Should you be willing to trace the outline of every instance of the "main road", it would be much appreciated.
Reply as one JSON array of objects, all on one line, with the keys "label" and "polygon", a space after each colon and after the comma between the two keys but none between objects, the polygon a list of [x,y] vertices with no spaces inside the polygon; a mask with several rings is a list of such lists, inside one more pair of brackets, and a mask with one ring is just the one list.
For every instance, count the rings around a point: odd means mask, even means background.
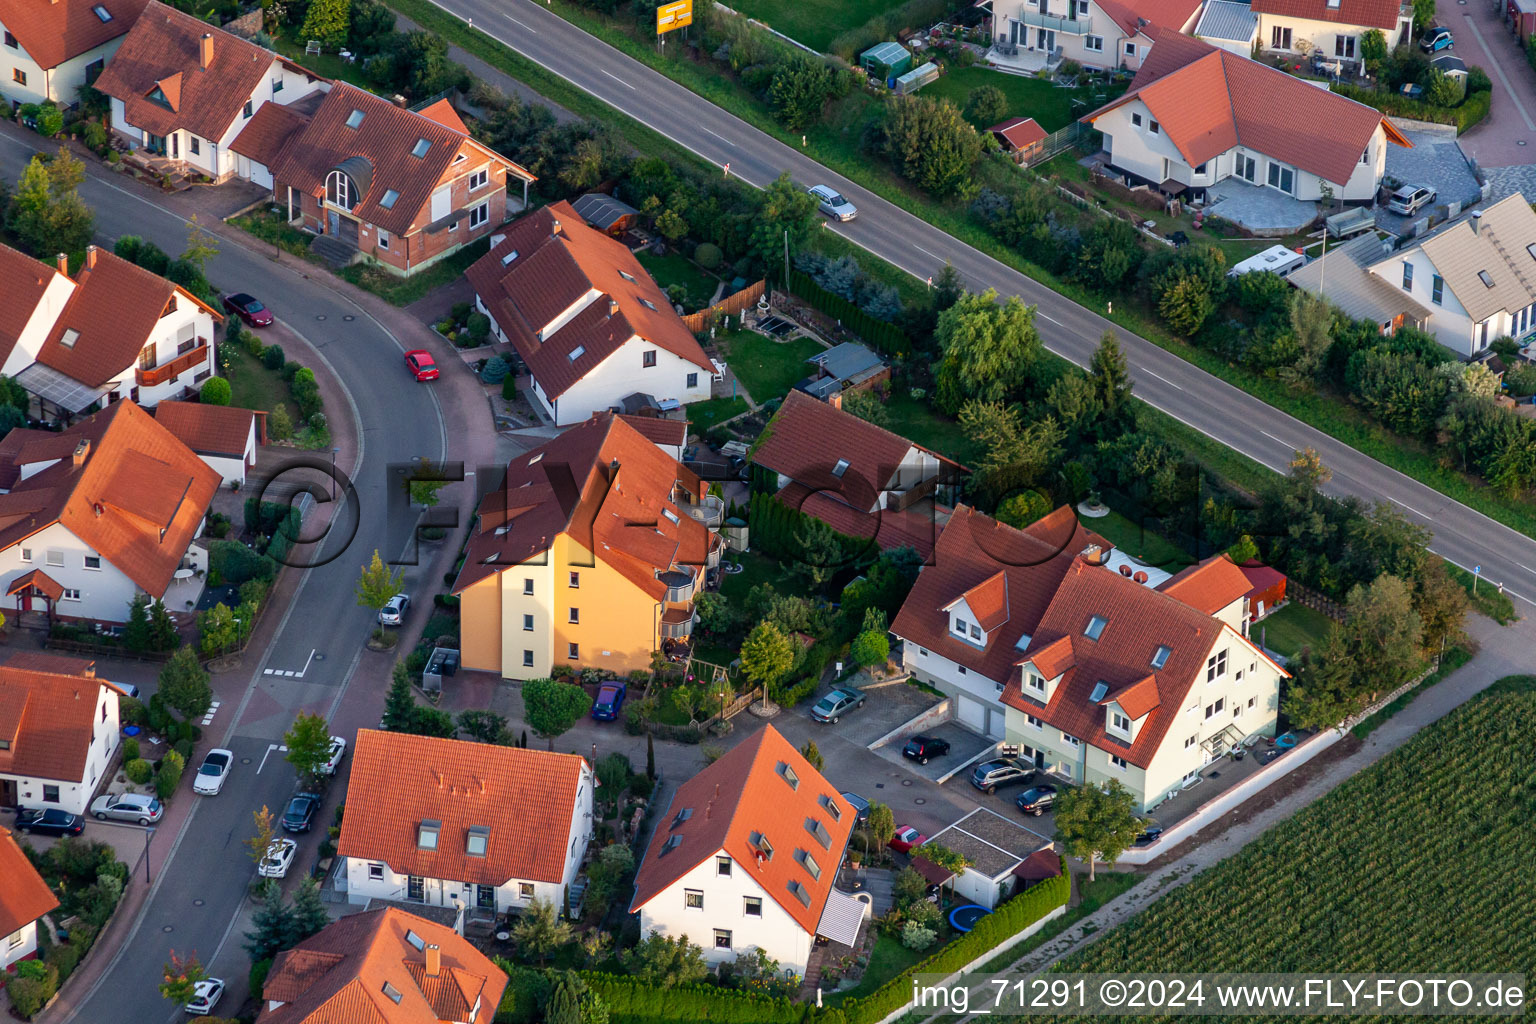
[{"label": "main road", "polygon": [[[347,298],[265,257],[256,247],[223,240],[207,267],[208,278],[228,291],[247,290],[265,299],[278,317],[309,340],[338,377],[356,390],[351,408],[327,409],[331,419],[358,417],[361,465],[355,476],[356,497],[337,518],[348,527],[331,531],[319,545],[325,556],[346,554],[307,572],[289,606],[273,610],[282,617],[270,646],[245,661],[250,676],[216,715],[211,731],[237,756],[235,769],[220,797],[196,797],[185,784],[177,800],[196,802],[181,833],[155,836],[157,874],[137,930],[115,953],[110,967],[69,1019],[86,1022],[181,1020],[155,991],[168,950],[196,951],[206,965],[223,945],[222,963],[245,965],[239,934],[231,929],[254,870],[241,841],[251,834],[251,812],[265,804],[278,815],[295,786],[294,772],[275,748],[299,709],[332,716],[351,677],[371,623],[368,611],[358,607],[352,593],[360,561],[375,549],[399,552],[405,539],[386,529],[384,509],[385,464],[446,456],[444,417],[433,388],[416,384],[404,373],[394,335]],[[92,166],[79,192],[94,210],[102,242],[134,233],[175,254],[186,244],[188,222]],[[0,175],[14,182],[41,139],[0,130]],[[327,481],[316,471],[283,473],[276,487],[318,483],[322,495]]]},{"label": "main road", "polygon": [[1280,473],[1298,449],[1314,448],[1333,472],[1330,491],[1394,504],[1412,520],[1433,530],[1435,552],[1469,570],[1476,567],[1525,603],[1536,605],[1536,542],[1400,473],[1247,394],[960,241],[820,164],[559,17],[534,0],[433,0],[440,7],[600,99],[748,183],[762,188],[786,170],[800,185],[830,184],[856,204],[858,220],[827,226],[886,261],[922,279],[934,275],[950,262],[974,290],[993,288],[1002,296],[1017,295],[1037,308],[1037,325],[1047,349],[1084,367],[1104,331],[1116,332],[1131,364],[1136,394],[1154,407]]}]

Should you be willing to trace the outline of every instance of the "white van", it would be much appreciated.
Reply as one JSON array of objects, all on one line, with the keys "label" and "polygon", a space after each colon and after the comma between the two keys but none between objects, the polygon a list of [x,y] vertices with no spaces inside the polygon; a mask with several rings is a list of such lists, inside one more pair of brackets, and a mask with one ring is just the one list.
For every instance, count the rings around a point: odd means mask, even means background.
[{"label": "white van", "polygon": [[1304,255],[1282,245],[1276,245],[1238,263],[1226,275],[1233,278],[1245,273],[1265,271],[1272,272],[1283,278],[1308,262]]}]

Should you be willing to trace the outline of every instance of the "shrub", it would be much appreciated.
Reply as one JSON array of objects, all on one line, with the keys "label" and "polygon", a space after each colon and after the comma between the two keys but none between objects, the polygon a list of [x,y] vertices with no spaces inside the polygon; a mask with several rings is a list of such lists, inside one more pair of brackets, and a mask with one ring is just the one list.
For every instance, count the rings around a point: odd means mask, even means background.
[{"label": "shrub", "polygon": [[471,336],[481,342],[487,338],[491,329],[491,322],[488,316],[477,311],[469,315],[466,322],[466,329]]},{"label": "shrub", "polygon": [[276,441],[287,440],[292,436],[293,426],[291,418],[285,406],[279,404],[270,411],[267,418],[267,432],[269,440]]},{"label": "shrub", "polygon": [[490,359],[480,374],[481,381],[486,384],[500,384],[509,374],[509,368],[507,363],[500,359]]},{"label": "shrub", "polygon": [[155,779],[156,794],[162,802],[167,801],[179,784],[184,768],[184,759],[175,751],[168,752]]},{"label": "shrub", "polygon": [[94,120],[86,123],[82,133],[85,144],[95,152],[100,153],[106,148],[108,137],[105,127],[99,122]]},{"label": "shrub", "polygon": [[264,958],[253,963],[249,973],[249,991],[253,999],[260,1001],[263,984],[271,968],[273,962],[271,958]]},{"label": "shrub", "polygon": [[36,117],[37,132],[44,137],[53,138],[61,132],[64,124],[64,113],[51,103],[39,108]]},{"label": "shrub", "polygon": [[194,741],[186,738],[176,740],[173,750],[182,757],[183,762],[190,760],[195,746]]},{"label": "shrub", "polygon": [[250,331],[245,331],[241,337],[241,344],[251,357],[260,359],[264,353],[265,347],[258,335]]},{"label": "shrub", "polygon": [[217,572],[223,581],[233,584],[240,584],[252,579],[271,580],[276,576],[278,565],[273,559],[251,550],[238,541],[217,540],[209,543],[209,576]]},{"label": "shrub", "polygon": [[125,774],[130,781],[138,785],[147,784],[152,774],[152,768],[148,761],[139,758],[127,762],[124,768]]},{"label": "shrub", "polygon": [[200,393],[200,401],[204,404],[222,406],[228,406],[232,399],[232,390],[228,381],[224,378],[215,376],[210,378],[203,383]]},{"label": "shrub", "polygon": [[[59,973],[56,967],[44,965],[42,977],[22,976],[18,971],[18,976],[8,984],[7,990],[13,1009],[22,1016],[29,1019],[37,1013],[57,992]],[[29,962],[24,960],[23,965]]]},{"label": "shrub", "polygon": [[119,699],[119,708],[120,720],[123,724],[143,726],[147,721],[147,712],[142,702],[132,697],[122,696]]},{"label": "shrub", "polygon": [[698,244],[694,252],[694,261],[705,270],[713,271],[719,268],[723,260],[722,250],[715,244],[708,242]]},{"label": "shrub", "polygon": [[122,751],[124,764],[136,760],[140,760],[140,745],[139,740],[135,737],[128,737],[123,740]]},{"label": "shrub", "polygon": [[517,396],[517,378],[509,373],[502,379],[502,396],[504,400],[511,401],[515,400]]},{"label": "shrub", "polygon": [[925,927],[919,922],[915,920],[908,920],[904,924],[901,936],[902,946],[915,951],[921,951],[930,947],[936,940],[937,934],[934,930]]},{"label": "shrub", "polygon": [[56,970],[61,983],[68,978],[78,964],[83,954],[83,947],[71,942],[51,946],[45,955],[45,964],[52,967]]},{"label": "shrub", "polygon": [[281,346],[274,344],[265,347],[262,351],[261,356],[263,364],[268,370],[281,370],[285,363],[285,354]]}]

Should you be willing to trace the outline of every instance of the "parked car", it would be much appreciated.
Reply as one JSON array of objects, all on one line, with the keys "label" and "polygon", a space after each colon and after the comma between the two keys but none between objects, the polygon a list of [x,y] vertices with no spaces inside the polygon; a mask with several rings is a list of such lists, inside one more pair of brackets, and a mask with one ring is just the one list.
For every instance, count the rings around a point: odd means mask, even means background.
[{"label": "parked car", "polygon": [[285,877],[294,860],[297,848],[297,842],[287,838],[274,838],[258,866],[259,877],[280,879]]},{"label": "parked car", "polygon": [[235,293],[222,297],[225,310],[236,315],[248,326],[255,328],[270,326],[273,322],[273,314],[258,300],[247,293]]},{"label": "parked car", "polygon": [[1434,202],[1437,196],[1436,190],[1428,186],[1404,185],[1392,193],[1388,203],[1389,210],[1405,216],[1413,214],[1423,207]]},{"label": "parked car", "polygon": [[347,742],[345,738],[332,735],[330,739],[329,751],[327,761],[320,767],[320,774],[328,776],[335,775],[347,749]]},{"label": "parked car", "polygon": [[321,799],[317,793],[301,793],[291,797],[281,820],[281,826],[285,831],[293,833],[306,833],[311,830]]},{"label": "parked car", "polygon": [[618,717],[627,695],[627,685],[622,682],[614,681],[601,684],[591,711],[591,717],[596,720],[611,721]]},{"label": "parked car", "polygon": [[404,358],[406,367],[419,383],[439,379],[439,370],[431,353],[425,350],[418,349],[406,352]]},{"label": "parked car", "polygon": [[807,190],[816,200],[820,211],[835,220],[842,222],[851,221],[857,216],[856,207],[838,192],[827,185],[816,185]]},{"label": "parked car", "polygon": [[926,765],[932,757],[946,756],[950,751],[950,742],[939,738],[919,735],[911,738],[904,747],[902,752],[904,757],[915,760]]},{"label": "parked car", "polygon": [[999,788],[1023,783],[1031,777],[1036,770],[1032,763],[1022,758],[1014,757],[1004,757],[981,763],[974,769],[970,780],[973,786],[989,794],[994,793]]},{"label": "parked car", "polygon": [[381,625],[396,626],[401,626],[410,605],[410,597],[404,593],[393,596],[379,612],[378,621]]},{"label": "parked car", "polygon": [[1451,48],[1454,44],[1453,35],[1448,28],[1441,26],[1433,26],[1426,29],[1421,36],[1419,43],[1421,50],[1427,53],[1435,53],[1441,50]]},{"label": "parked car", "polygon": [[843,798],[853,809],[855,813],[855,826],[861,826],[868,822],[870,805],[868,801],[857,794],[850,792],[844,792],[840,794]]},{"label": "parked car", "polygon": [[1055,785],[1043,783],[1032,787],[1019,794],[1015,802],[1018,807],[1022,812],[1038,817],[1053,806],[1058,789]]},{"label": "parked car", "polygon": [[862,707],[866,699],[862,691],[849,687],[839,687],[832,690],[814,705],[811,711],[811,716],[814,721],[836,723],[844,713]]},{"label": "parked car", "polygon": [[163,807],[160,801],[147,795],[126,793],[122,794],[107,794],[96,798],[90,806],[90,812],[97,820],[112,820],[132,822],[142,826],[156,823],[163,814]]},{"label": "parked car", "polygon": [[193,788],[195,793],[205,795],[218,795],[231,770],[234,756],[232,751],[220,748],[207,752],[195,778]]},{"label": "parked car", "polygon": [[915,848],[926,842],[928,837],[920,832],[915,827],[903,825],[897,828],[888,844],[890,848],[899,852],[909,853]]},{"label": "parked car", "polygon": [[1142,847],[1148,846],[1159,839],[1163,833],[1164,827],[1151,818],[1143,818],[1141,820],[1143,828],[1133,841],[1133,846]]},{"label": "parked car", "polygon": [[202,1016],[209,1015],[222,996],[226,987],[225,980],[217,978],[208,978],[196,983],[193,998],[186,1004],[184,1009],[188,1014]]},{"label": "parked car", "polygon": [[71,813],[58,808],[18,808],[15,820],[15,829],[24,834],[35,834],[59,836],[76,836],[83,832],[84,818],[80,815]]},{"label": "parked car", "polygon": [[141,699],[139,688],[135,684],[127,683],[114,682],[110,684],[121,690],[123,694],[136,700]]}]

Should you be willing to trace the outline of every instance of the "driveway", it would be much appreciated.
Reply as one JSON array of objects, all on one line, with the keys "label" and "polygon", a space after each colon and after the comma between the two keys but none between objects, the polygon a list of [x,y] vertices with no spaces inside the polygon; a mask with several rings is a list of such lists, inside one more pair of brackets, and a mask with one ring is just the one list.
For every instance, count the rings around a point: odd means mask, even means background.
[{"label": "driveway", "polygon": [[[146,845],[145,836],[147,829],[131,823],[99,821],[93,818],[87,812],[84,831],[79,839],[103,842],[115,849],[117,859],[131,866],[136,864],[143,855]],[[59,843],[60,837],[40,835],[18,836],[18,839],[26,841],[36,851],[45,852]],[[175,795],[174,800],[194,800],[195,796],[188,791]],[[11,820],[7,818],[5,825],[12,828]]]},{"label": "driveway", "polygon": [[1064,781],[1050,776],[1043,772],[1038,772],[1026,783],[999,789],[992,795],[985,794],[970,784],[970,772],[963,772],[947,782],[943,788],[959,797],[962,793],[979,806],[985,807],[1008,819],[1019,823],[1047,837],[1054,835],[1054,815],[1049,810],[1039,817],[1023,814],[1018,808],[1015,801],[1019,794],[1036,784],[1049,783],[1056,785],[1059,791],[1067,785]]},{"label": "driveway", "polygon": [[1390,212],[1383,203],[1376,209],[1376,224],[1381,229],[1399,236],[1408,234],[1413,223],[1427,220],[1431,212],[1457,203],[1462,210],[1481,200],[1481,187],[1452,126],[1410,131],[1404,133],[1413,144],[1412,148],[1388,146],[1386,161],[1386,174],[1407,184],[1431,186],[1437,192],[1435,203],[1411,216],[1403,216]]},{"label": "driveway", "polygon": [[[931,759],[926,766],[903,756],[902,751],[908,736],[904,735],[875,750],[881,756],[936,784],[948,774],[954,772],[984,752],[995,748],[996,741],[979,735],[951,720],[912,731],[911,735],[919,734],[945,740],[950,743],[950,754]],[[968,770],[960,773],[968,778]]]},{"label": "driveway", "polygon": [[1518,38],[1504,25],[1501,16],[1487,0],[1472,0],[1464,4],[1442,4],[1436,18],[1453,32],[1456,43],[1453,52],[1469,65],[1481,66],[1492,79],[1493,93],[1490,116],[1462,137],[1462,147],[1482,168],[1528,165],[1536,160],[1536,72],[1529,67]]},{"label": "driveway", "polygon": [[815,699],[803,702],[794,709],[794,714],[805,719],[818,729],[835,732],[850,743],[869,747],[910,720],[937,704],[941,699],[907,683],[891,683],[860,688],[867,698],[864,706],[844,713],[837,723],[821,723],[809,718],[814,704],[834,687],[818,692]]}]

